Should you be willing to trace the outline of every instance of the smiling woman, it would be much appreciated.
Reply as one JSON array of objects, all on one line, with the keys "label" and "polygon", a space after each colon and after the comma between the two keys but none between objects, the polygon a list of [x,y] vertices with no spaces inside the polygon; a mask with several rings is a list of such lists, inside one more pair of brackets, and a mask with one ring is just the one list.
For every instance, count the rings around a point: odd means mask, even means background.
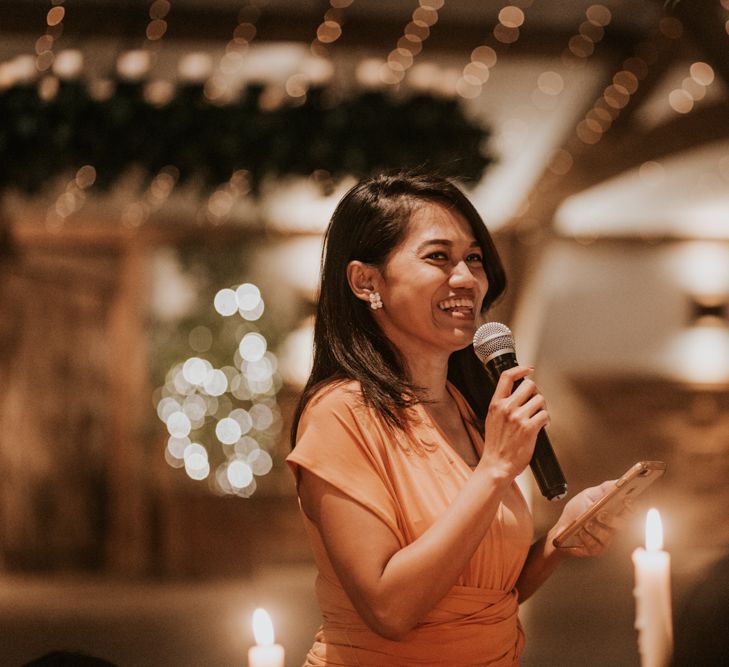
[{"label": "smiling woman", "polygon": [[[448,180],[423,174],[397,173],[364,180],[343,196],[326,233],[320,295],[314,332],[315,353],[312,371],[295,415],[289,463],[295,475],[305,523],[319,571],[316,588],[324,622],[304,663],[309,666],[515,665],[522,651],[525,638],[518,620],[518,602],[532,594],[567,555],[553,548],[551,536],[606,491],[611,483],[583,492],[570,502],[549,535],[530,546],[533,530],[530,512],[514,480],[531,459],[537,432],[549,421],[545,403],[524,366],[505,371],[494,388],[470,346],[480,316],[504,290],[506,280],[496,249],[480,216],[462,192]],[[614,528],[597,522],[583,534],[574,556],[602,552]]]}]

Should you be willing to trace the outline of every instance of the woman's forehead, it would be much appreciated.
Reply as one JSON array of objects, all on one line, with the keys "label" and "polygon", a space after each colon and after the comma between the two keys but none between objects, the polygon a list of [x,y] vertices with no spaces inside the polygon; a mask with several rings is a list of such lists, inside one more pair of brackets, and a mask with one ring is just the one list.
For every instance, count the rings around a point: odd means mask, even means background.
[{"label": "woman's forehead", "polygon": [[464,240],[472,241],[476,240],[471,226],[464,216],[455,208],[445,206],[438,203],[427,202],[413,210],[408,223],[404,241],[420,241],[428,239],[441,239]]}]

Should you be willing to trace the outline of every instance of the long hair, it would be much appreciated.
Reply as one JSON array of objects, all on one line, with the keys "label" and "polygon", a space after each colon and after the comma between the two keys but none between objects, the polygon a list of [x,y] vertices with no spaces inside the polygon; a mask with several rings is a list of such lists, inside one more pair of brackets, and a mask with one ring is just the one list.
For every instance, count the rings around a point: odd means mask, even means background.
[{"label": "long hair", "polygon": [[[482,306],[482,313],[502,294],[506,286],[505,272],[494,243],[480,215],[459,188],[449,180],[435,175],[413,172],[398,171],[364,179],[348,191],[336,207],[325,235],[321,266],[321,280],[314,329],[314,356],[312,370],[295,411],[291,434],[291,445],[295,446],[297,429],[301,415],[309,400],[323,387],[333,382],[351,380],[359,381],[364,402],[375,409],[391,427],[405,427],[404,409],[420,401],[421,390],[409,381],[398,353],[378,326],[367,303],[357,298],[350,289],[347,278],[347,266],[353,259],[382,268],[390,254],[404,239],[411,215],[416,208],[428,202],[443,205],[460,213],[467,221],[484,254],[484,266],[489,285]],[[472,348],[468,346],[450,355],[448,377],[464,396],[482,423],[493,391],[492,384]]]}]

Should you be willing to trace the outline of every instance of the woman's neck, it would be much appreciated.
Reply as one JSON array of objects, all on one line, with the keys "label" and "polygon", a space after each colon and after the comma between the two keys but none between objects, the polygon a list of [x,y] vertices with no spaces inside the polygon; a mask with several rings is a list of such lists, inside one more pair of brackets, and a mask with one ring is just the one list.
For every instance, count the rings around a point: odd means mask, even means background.
[{"label": "woman's neck", "polygon": [[429,356],[413,358],[405,360],[407,372],[410,380],[414,385],[423,389],[425,393],[424,398],[429,402],[436,404],[444,403],[450,400],[446,387],[448,367],[448,357],[436,358]]}]

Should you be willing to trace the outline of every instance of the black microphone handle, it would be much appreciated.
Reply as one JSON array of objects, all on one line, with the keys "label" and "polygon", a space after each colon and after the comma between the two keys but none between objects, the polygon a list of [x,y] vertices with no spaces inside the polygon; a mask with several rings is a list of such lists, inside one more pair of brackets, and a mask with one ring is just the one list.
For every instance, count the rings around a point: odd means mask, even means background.
[{"label": "black microphone handle", "polygon": [[[550,500],[559,500],[567,494],[567,484],[545,429],[541,428],[537,435],[534,452],[530,462],[530,467],[543,496]],[[484,366],[495,385],[504,371],[518,365],[516,355],[512,352],[504,352],[489,360]],[[522,378],[514,382],[514,390],[521,384]]]}]

